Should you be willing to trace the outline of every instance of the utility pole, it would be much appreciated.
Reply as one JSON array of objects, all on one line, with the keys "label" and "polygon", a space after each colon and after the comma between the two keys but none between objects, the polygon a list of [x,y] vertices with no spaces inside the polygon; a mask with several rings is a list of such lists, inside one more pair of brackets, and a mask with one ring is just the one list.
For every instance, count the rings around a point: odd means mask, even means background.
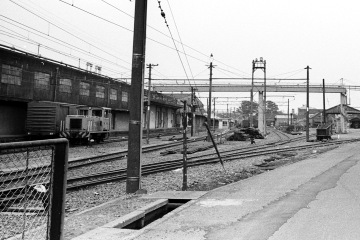
[{"label": "utility pole", "polygon": [[127,172],[126,193],[134,193],[141,189],[141,168],[142,138],[142,126],[141,122],[143,111],[143,85],[145,61],[146,31],[147,9],[147,0],[140,1],[135,1],[135,11],[134,24],[133,45],[132,68],[131,90],[130,92],[131,100],[129,103],[130,114],[129,119],[128,154],[127,165]]},{"label": "utility pole", "polygon": [[250,105],[250,127],[253,127],[253,96],[254,80],[255,64],[255,60],[253,60],[252,63],[252,77],[251,88]]},{"label": "utility pole", "polygon": [[194,135],[194,131],[196,131],[195,126],[196,121],[195,116],[195,109],[196,107],[194,101],[195,103],[195,91],[194,87],[191,87],[191,112],[192,116],[191,133],[192,138]]},{"label": "utility pole", "polygon": [[185,99],[184,104],[182,121],[183,129],[183,181],[182,190],[185,191],[187,190],[187,137],[186,133],[187,127],[187,102]]},{"label": "utility pole", "polygon": [[215,98],[213,98],[214,104],[214,111],[213,109],[214,112],[213,117],[214,115],[213,128],[214,133],[215,131],[215,120],[216,116],[215,111]]},{"label": "utility pole", "polygon": [[[209,98],[208,103],[207,116],[207,120],[208,126],[211,126],[211,101],[212,95],[211,97],[212,91],[212,70],[214,67],[212,61],[210,63],[209,69],[210,67],[210,71],[209,86]],[[210,142],[211,140],[210,136],[210,132],[208,132],[207,141]],[[211,55],[211,59],[213,57],[212,53]]]},{"label": "utility pole", "polygon": [[290,125],[289,118],[289,113],[290,115],[289,108],[289,98],[288,101],[288,106],[287,110],[288,120],[288,127]]},{"label": "utility pole", "polygon": [[306,110],[306,141],[309,142],[309,70],[312,69],[308,66],[304,69],[307,69],[307,93]]},{"label": "utility pole", "polygon": [[326,116],[325,101],[325,81],[323,78],[323,123],[326,124]]},{"label": "utility pole", "polygon": [[151,93],[151,70],[154,66],[158,66],[158,64],[147,64],[147,68],[149,68],[149,72],[148,87],[148,96],[147,107],[146,116],[147,132],[146,143],[149,144],[149,140],[150,124],[150,111]]}]

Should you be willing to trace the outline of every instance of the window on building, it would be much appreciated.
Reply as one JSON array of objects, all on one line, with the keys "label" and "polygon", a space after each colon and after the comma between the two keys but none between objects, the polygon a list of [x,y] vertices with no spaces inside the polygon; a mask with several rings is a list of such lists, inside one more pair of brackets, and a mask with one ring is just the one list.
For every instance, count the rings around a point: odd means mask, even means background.
[{"label": "window on building", "polygon": [[115,89],[110,89],[110,99],[113,100],[117,100],[117,90]]},{"label": "window on building", "polygon": [[71,93],[72,86],[72,82],[71,79],[69,79],[61,78],[60,80],[59,91],[62,92],[67,93]]},{"label": "window on building", "polygon": [[227,121],[223,121],[223,126],[227,126],[228,124],[228,122]]},{"label": "window on building", "polygon": [[105,87],[101,86],[98,86],[97,84],[96,89],[96,97],[99,98],[105,98]]},{"label": "window on building", "polygon": [[122,94],[122,102],[128,102],[128,92],[123,91]]},{"label": "window on building", "polygon": [[4,83],[16,85],[21,85],[22,69],[18,67],[10,66],[11,65],[2,64],[2,69],[1,82]]},{"label": "window on building", "polygon": [[50,74],[41,72],[35,72],[34,74],[35,88],[47,90],[49,90],[50,86]]},{"label": "window on building", "polygon": [[90,96],[90,84],[85,82],[80,82],[80,95],[85,96]]}]

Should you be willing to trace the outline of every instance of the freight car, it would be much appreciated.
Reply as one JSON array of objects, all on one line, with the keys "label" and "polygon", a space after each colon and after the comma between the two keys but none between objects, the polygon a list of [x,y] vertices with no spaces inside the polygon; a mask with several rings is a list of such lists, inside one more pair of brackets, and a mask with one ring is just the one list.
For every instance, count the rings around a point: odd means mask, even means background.
[{"label": "freight car", "polygon": [[59,137],[60,132],[63,131],[65,120],[67,115],[77,114],[77,106],[69,104],[52,102],[40,102],[34,101],[28,103],[27,115],[26,122],[26,130],[27,134],[30,139],[53,138]]},{"label": "freight car", "polygon": [[78,115],[67,115],[65,120],[65,124],[63,129],[60,133],[60,137],[65,137],[71,140],[75,140],[89,142],[94,141],[99,142],[109,137],[110,132],[111,128],[111,109],[103,107],[79,107],[78,110]]}]

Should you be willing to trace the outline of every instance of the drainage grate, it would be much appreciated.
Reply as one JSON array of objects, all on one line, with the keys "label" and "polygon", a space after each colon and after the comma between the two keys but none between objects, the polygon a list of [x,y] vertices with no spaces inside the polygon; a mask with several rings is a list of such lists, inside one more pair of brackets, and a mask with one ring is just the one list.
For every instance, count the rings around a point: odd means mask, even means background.
[{"label": "drainage grate", "polygon": [[133,221],[122,227],[122,229],[126,229],[139,230],[143,228],[156,220],[161,218],[175,209],[181,206],[191,200],[192,199],[169,199],[166,205],[163,205],[153,209],[152,210],[147,212],[145,210],[145,215],[141,218],[139,218]]}]

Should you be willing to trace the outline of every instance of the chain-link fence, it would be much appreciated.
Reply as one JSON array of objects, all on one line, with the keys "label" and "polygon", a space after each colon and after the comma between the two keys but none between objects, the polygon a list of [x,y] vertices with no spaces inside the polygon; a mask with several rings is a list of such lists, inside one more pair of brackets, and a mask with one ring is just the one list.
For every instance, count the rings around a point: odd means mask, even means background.
[{"label": "chain-link fence", "polygon": [[[54,191],[55,181],[56,162],[59,156],[66,159],[58,160],[62,162],[63,170],[67,165],[67,142],[63,140],[47,140],[42,141],[0,144],[0,239],[32,239],[37,240],[50,239],[52,207],[54,197],[57,193]],[[66,154],[56,154],[56,149],[62,147]],[[65,186],[59,189],[64,193]],[[66,171],[60,174],[66,177]]]}]

